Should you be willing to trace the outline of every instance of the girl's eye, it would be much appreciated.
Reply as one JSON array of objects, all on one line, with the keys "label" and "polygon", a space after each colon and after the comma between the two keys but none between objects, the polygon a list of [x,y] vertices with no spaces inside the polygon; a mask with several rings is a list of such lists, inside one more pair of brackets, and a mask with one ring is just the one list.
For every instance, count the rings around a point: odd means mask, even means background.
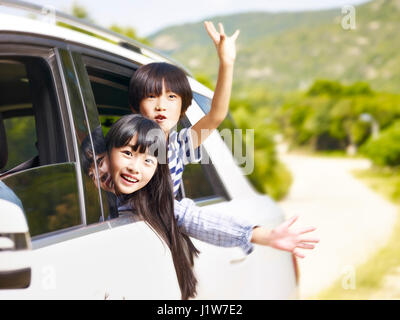
[{"label": "girl's eye", "polygon": [[133,154],[128,150],[123,150],[122,153],[126,155],[130,156]]},{"label": "girl's eye", "polygon": [[170,94],[169,97],[169,98],[173,99],[176,99],[178,97],[174,94]]}]

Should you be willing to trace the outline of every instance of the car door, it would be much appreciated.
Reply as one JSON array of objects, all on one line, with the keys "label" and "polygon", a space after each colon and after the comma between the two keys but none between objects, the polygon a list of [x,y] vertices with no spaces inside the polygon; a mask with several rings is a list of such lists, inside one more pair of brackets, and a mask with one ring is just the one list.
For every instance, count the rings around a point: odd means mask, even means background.
[{"label": "car door", "polygon": [[[90,109],[90,88],[82,86],[82,75],[75,62],[73,53],[68,50],[66,44],[55,42],[60,48],[56,48],[49,40],[34,37],[24,38],[24,44],[17,44],[18,35],[13,35],[13,44],[8,43],[10,38],[2,33],[0,41],[0,120],[5,134],[1,136],[0,151],[1,157],[0,180],[21,201],[32,239],[32,249],[23,256],[32,269],[31,282],[27,289],[0,288],[0,299],[83,298],[136,298],[173,299],[181,297],[169,249],[144,222],[136,222],[130,214],[118,216],[107,196],[84,171],[85,156],[84,147],[94,152],[91,130],[98,119],[96,110]],[[0,272],[4,269],[5,260],[0,258]],[[99,179],[96,169],[95,181]]]},{"label": "car door", "polygon": [[[255,193],[244,176],[246,170],[240,171],[241,158],[235,160],[232,148],[242,144],[242,136],[232,130],[236,128],[229,114],[227,118],[217,131],[228,130],[232,132],[230,139],[225,138],[230,136],[225,131],[225,137],[217,132],[207,138],[203,145],[202,158],[202,164],[191,164],[186,167],[183,176],[182,194],[193,199],[206,210],[211,210],[222,215],[235,216],[245,219],[255,225],[262,225],[272,229],[283,222],[283,214],[271,198]],[[281,299],[296,298],[296,283],[292,257],[290,253],[263,246],[255,246],[253,252],[247,256],[240,248],[221,248],[196,240],[195,244],[201,252],[200,259],[196,260],[195,269],[199,279],[198,294],[197,299]],[[194,91],[194,100],[191,108],[198,108],[204,113],[208,113],[211,107],[211,99]],[[202,115],[190,111],[192,125]],[[238,147],[240,151],[248,149]],[[232,139],[239,139],[236,143]]]}]

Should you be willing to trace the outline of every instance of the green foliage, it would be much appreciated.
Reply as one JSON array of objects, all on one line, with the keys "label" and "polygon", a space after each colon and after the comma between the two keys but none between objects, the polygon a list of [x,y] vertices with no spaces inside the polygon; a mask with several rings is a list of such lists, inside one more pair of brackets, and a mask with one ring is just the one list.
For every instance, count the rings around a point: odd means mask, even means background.
[{"label": "green foliage", "polygon": [[367,142],[360,151],[364,154],[368,156],[376,165],[381,166],[400,166],[400,120],[395,122],[388,128],[382,132],[379,137],[375,139],[371,138]]},{"label": "green foliage", "polygon": [[289,97],[277,114],[277,119],[279,119],[286,136],[294,146],[308,146],[315,150],[345,150],[350,144],[360,146],[371,136],[371,127],[372,123],[363,121],[361,115],[365,113],[383,129],[400,117],[400,95],[374,92],[367,83],[359,82],[348,85],[344,85],[336,81],[322,80],[316,80],[304,94],[300,94]]},{"label": "green foliage", "polygon": [[307,95],[314,96],[326,94],[330,96],[341,96],[366,95],[370,95],[373,93],[371,89],[369,84],[364,82],[357,82],[351,85],[347,86],[342,85],[339,81],[323,80],[316,80],[307,92]]},{"label": "green foliage", "polygon": [[[271,113],[269,109],[261,106],[253,110],[253,106],[249,101],[235,98],[231,102],[230,108],[233,118],[228,117],[221,125],[219,129],[229,128],[230,129],[238,128],[242,129],[242,134],[247,129],[254,129],[254,169],[248,177],[250,181],[257,191],[268,194],[273,198],[278,200],[284,197],[287,193],[292,182],[291,174],[283,164],[278,161],[273,138],[277,131],[276,124],[271,121]],[[242,150],[246,150],[245,144],[249,142],[244,133],[242,136]],[[254,104],[259,104],[266,103],[262,94],[258,95],[264,100],[254,100]],[[230,151],[235,155],[234,150]]]},{"label": "green foliage", "polygon": [[215,89],[215,87],[210,78],[210,77],[205,74],[200,74],[200,73],[195,75],[195,79],[210,89],[213,90]]},{"label": "green foliage", "polygon": [[342,86],[339,82],[335,81],[323,80],[316,80],[309,90],[307,91],[307,95],[314,96],[325,94],[333,96],[334,95],[338,95],[342,93]]},{"label": "green foliage", "polygon": [[75,2],[72,7],[71,12],[72,10],[72,15],[80,19],[88,19],[89,17],[89,15],[85,7],[82,6]]}]

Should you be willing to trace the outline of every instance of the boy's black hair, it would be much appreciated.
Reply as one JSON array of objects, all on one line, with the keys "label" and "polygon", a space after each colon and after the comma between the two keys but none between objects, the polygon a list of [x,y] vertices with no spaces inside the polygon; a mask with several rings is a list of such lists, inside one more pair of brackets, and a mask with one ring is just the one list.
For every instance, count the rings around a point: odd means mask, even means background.
[{"label": "boy's black hair", "polygon": [[191,88],[186,75],[179,67],[163,62],[158,62],[141,66],[133,75],[130,81],[129,88],[129,103],[132,111],[140,113],[140,104],[141,100],[147,97],[151,94],[158,96],[162,94],[163,81],[167,91],[171,91],[179,95],[182,99],[181,116],[185,113],[187,109],[190,105],[193,97]]}]

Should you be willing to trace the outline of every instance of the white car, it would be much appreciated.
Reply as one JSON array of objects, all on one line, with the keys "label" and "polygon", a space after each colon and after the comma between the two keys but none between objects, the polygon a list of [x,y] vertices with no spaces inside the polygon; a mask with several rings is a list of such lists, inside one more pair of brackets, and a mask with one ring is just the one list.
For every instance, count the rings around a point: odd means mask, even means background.
[{"label": "white car", "polygon": [[[0,299],[180,299],[180,291],[169,249],[144,222],[136,222],[130,214],[118,214],[107,193],[98,189],[84,172],[84,160],[80,150],[85,139],[94,154],[96,149],[92,144],[91,132],[101,125],[104,131],[119,117],[130,112],[127,95],[129,80],[134,71],[141,65],[156,61],[175,62],[136,42],[107,30],[83,22],[61,13],[56,13],[56,20],[92,33],[90,35],[50,23],[2,12],[4,5],[40,15],[42,7],[17,1],[0,1],[0,189],[7,190],[9,197],[0,195],[0,238]],[[297,268],[295,260],[290,253],[259,246],[247,257],[238,248],[221,248],[192,239],[201,252],[195,263],[195,269],[199,282],[197,299],[297,299]],[[205,142],[203,151],[211,158],[210,164],[190,165],[185,171],[181,194],[195,200],[198,205],[217,208],[222,213],[244,216],[252,222],[274,228],[284,220],[283,214],[271,199],[254,191],[219,134],[216,130]],[[187,74],[195,97],[181,125],[186,126],[194,123],[208,112],[213,92]]]}]

